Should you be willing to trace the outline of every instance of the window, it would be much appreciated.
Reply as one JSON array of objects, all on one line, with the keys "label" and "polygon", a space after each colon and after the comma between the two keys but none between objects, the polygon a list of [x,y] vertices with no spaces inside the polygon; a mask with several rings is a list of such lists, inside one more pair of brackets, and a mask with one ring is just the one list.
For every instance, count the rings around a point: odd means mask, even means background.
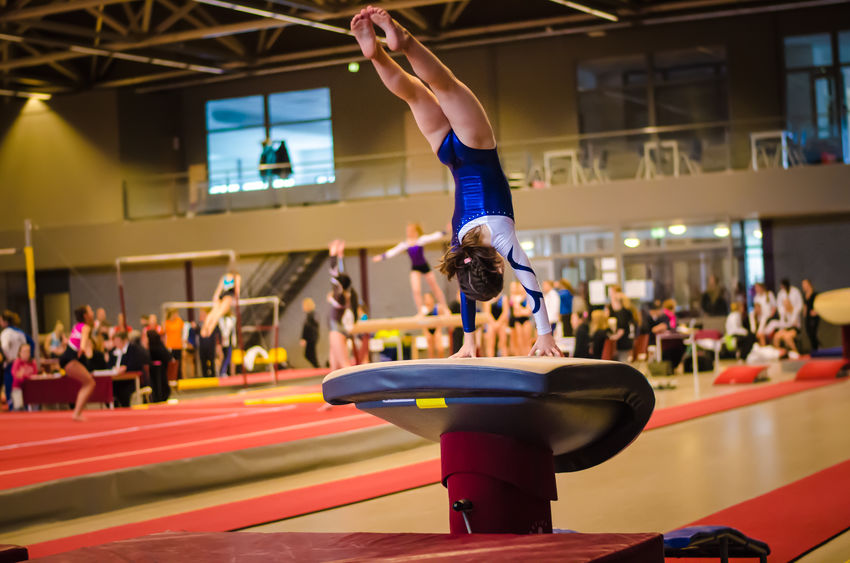
[{"label": "window", "polygon": [[784,42],[786,126],[808,162],[850,161],[850,140],[847,135],[850,118],[847,108],[849,94],[847,85],[850,74],[850,31],[844,31],[785,37]]},{"label": "window", "polygon": [[215,194],[285,188],[295,186],[335,182],[329,88],[316,89],[209,101],[206,108],[209,192]]},{"label": "window", "polygon": [[580,132],[584,133],[636,129],[645,127],[723,121],[728,120],[728,104],[725,48],[721,46],[701,46],[692,48],[658,52],[648,56],[643,54],[583,61],[577,65],[577,77]]}]

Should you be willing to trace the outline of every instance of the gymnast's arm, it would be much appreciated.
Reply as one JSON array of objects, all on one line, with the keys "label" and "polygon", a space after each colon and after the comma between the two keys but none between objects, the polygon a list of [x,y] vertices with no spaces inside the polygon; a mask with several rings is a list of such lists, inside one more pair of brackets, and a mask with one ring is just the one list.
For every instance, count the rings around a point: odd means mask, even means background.
[{"label": "gymnast's arm", "polygon": [[475,345],[475,326],[476,304],[475,300],[467,298],[462,291],[460,294],[462,323],[464,332],[463,343],[459,351],[451,356],[452,358],[475,357],[476,346]]},{"label": "gymnast's arm", "polygon": [[560,350],[556,345],[549,321],[545,303],[536,275],[531,267],[530,262],[525,252],[520,245],[513,226],[505,224],[500,226],[490,225],[491,233],[491,242],[495,249],[506,259],[513,269],[516,277],[533,301],[532,312],[538,332],[538,337],[529,354],[534,355],[561,356]]},{"label": "gymnast's arm", "polygon": [[374,262],[378,262],[395,256],[408,249],[408,245],[406,241],[402,241],[395,246],[383,253],[379,255],[374,256],[373,259]]},{"label": "gymnast's arm", "polygon": [[417,245],[424,246],[431,243],[439,241],[447,235],[446,231],[436,231],[436,232],[424,235],[423,235],[417,239]]}]

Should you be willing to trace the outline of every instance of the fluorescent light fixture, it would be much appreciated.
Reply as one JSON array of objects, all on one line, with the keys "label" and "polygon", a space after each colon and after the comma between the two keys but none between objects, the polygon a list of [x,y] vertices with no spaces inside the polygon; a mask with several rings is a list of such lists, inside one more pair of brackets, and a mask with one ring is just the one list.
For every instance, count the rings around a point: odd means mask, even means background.
[{"label": "fluorescent light fixture", "polygon": [[677,236],[682,235],[687,231],[687,227],[683,224],[676,224],[668,226],[668,231],[672,234]]},{"label": "fluorescent light fixture", "polygon": [[624,239],[624,245],[630,248],[635,248],[639,246],[640,245],[640,241],[638,238],[634,237],[629,237]]},{"label": "fluorescent light fixture", "polygon": [[757,239],[761,239],[763,238],[763,234],[761,230],[759,229],[755,229],[752,234],[753,234],[753,237]]},{"label": "fluorescent light fixture", "polygon": [[283,14],[240,4],[219,0],[196,0],[197,2],[238,11],[244,13],[284,21],[289,23],[311,27],[346,35],[352,35],[349,29],[329,25],[302,18]]},{"label": "fluorescent light fixture", "polygon": [[354,62],[350,62],[348,65],[348,71],[352,73],[356,73],[359,71],[360,67],[359,63],[355,61]]},{"label": "fluorescent light fixture", "polygon": [[[582,4],[577,3],[565,0],[549,0],[552,2],[586,13],[608,20],[614,22],[619,21],[617,16],[613,14],[591,8]],[[197,0],[202,1],[204,0]]]},{"label": "fluorescent light fixture", "polygon": [[527,241],[522,241],[520,245],[523,250],[527,251],[531,251],[535,248],[535,244],[534,241],[530,240],[525,240]]},{"label": "fluorescent light fixture", "polygon": [[714,228],[713,232],[716,237],[720,238],[724,238],[729,236],[730,230],[728,226],[724,224],[719,224]]},{"label": "fluorescent light fixture", "polygon": [[656,239],[660,239],[665,237],[666,233],[665,229],[663,227],[659,227],[657,228],[652,228],[650,232],[650,234],[651,238]]},{"label": "fluorescent light fixture", "polygon": [[0,89],[0,96],[12,96],[16,97],[46,101],[51,99],[52,95],[48,93],[31,92],[10,90],[4,89]]}]

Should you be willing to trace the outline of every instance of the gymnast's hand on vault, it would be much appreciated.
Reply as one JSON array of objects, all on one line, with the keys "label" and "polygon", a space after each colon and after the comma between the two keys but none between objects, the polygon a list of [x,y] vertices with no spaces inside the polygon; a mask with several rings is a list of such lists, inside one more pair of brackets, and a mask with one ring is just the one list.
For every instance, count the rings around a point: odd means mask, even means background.
[{"label": "gymnast's hand on vault", "polygon": [[472,358],[476,357],[475,353],[476,349],[475,342],[474,333],[464,333],[464,337],[463,344],[457,353],[453,354],[450,358]]},{"label": "gymnast's hand on vault", "polygon": [[560,357],[563,355],[557,345],[552,333],[544,334],[538,336],[537,340],[529,353],[529,356],[547,356]]}]

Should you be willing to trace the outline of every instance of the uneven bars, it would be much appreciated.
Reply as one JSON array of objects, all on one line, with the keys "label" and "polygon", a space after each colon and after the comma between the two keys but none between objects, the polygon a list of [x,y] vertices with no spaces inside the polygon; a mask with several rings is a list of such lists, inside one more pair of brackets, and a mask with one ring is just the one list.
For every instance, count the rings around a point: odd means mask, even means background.
[{"label": "uneven bars", "polygon": [[221,249],[223,250],[200,251],[161,254],[130,256],[120,257],[116,258],[116,266],[120,268],[120,264],[134,264],[156,262],[193,260],[219,257],[226,256],[230,257],[231,261],[235,262],[237,258],[236,252],[231,249]]},{"label": "uneven bars", "polygon": [[[275,354],[278,347],[279,322],[280,298],[276,296],[262,296],[264,297],[242,298],[238,300],[239,305],[250,305],[268,303],[273,304],[273,322],[272,326],[274,331],[274,344]],[[165,319],[167,309],[172,308],[201,308],[214,306],[214,301],[198,301],[194,302],[184,301],[171,301],[162,303],[162,318]],[[272,361],[272,372],[276,384],[278,381],[276,363]],[[237,327],[238,342],[241,350],[242,348],[241,335],[242,327]],[[244,371],[245,364],[243,360],[243,376],[245,376]]]}]

